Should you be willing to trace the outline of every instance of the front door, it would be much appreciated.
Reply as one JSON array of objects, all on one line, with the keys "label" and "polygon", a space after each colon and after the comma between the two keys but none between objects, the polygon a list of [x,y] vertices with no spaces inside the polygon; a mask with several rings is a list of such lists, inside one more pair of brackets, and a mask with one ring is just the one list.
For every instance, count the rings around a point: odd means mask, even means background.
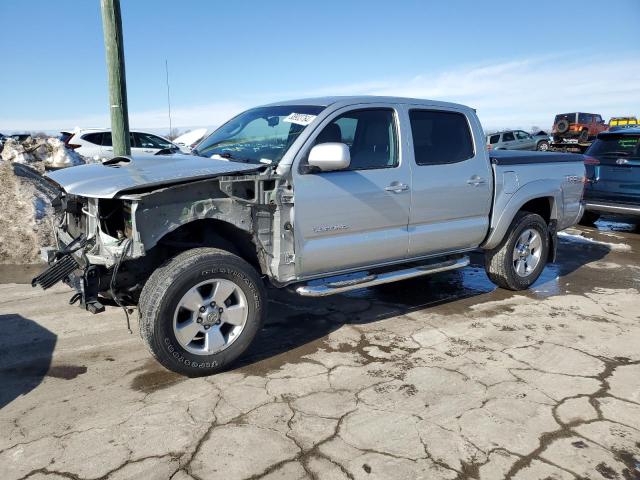
[{"label": "front door", "polygon": [[475,248],[482,242],[488,232],[493,184],[492,173],[482,139],[473,140],[468,118],[464,113],[451,110],[416,108],[409,108],[408,113],[411,127],[413,152],[412,201],[409,228],[409,256],[416,257]]},{"label": "front door", "polygon": [[346,143],[350,150],[351,164],[347,170],[329,172],[301,173],[296,167],[294,183],[295,187],[294,224],[296,239],[296,272],[299,277],[308,277],[325,273],[345,271],[402,259],[407,256],[410,195],[410,169],[400,148],[398,112],[392,108],[383,106],[374,108],[343,110],[325,121],[316,137],[309,141],[314,145],[331,142]]}]

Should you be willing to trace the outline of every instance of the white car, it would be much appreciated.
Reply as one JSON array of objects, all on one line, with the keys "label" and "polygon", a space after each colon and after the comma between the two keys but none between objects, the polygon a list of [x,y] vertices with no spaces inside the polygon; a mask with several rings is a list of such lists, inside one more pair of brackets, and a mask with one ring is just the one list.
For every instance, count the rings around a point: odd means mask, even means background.
[{"label": "white car", "polygon": [[[66,147],[76,152],[84,157],[102,161],[110,159],[114,157],[112,144],[111,131],[108,129],[77,129],[72,132],[62,132],[61,138],[64,142]],[[130,132],[131,155],[154,154],[161,150],[169,148],[179,150],[179,147],[167,139],[151,133],[138,131]]]}]

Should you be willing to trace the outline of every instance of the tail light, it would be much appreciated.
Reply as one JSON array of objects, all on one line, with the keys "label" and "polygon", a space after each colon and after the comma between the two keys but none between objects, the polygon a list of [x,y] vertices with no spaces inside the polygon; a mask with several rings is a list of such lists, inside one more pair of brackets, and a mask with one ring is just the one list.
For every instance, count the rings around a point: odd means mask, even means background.
[{"label": "tail light", "polygon": [[584,157],[584,164],[593,166],[601,164],[599,163],[601,162],[597,159],[593,157],[586,155]]},{"label": "tail light", "polygon": [[75,144],[65,143],[65,146],[71,150],[74,150],[81,147],[81,145],[77,144]]},{"label": "tail light", "polygon": [[493,147],[491,144],[487,144],[487,150],[490,151],[494,148]]}]

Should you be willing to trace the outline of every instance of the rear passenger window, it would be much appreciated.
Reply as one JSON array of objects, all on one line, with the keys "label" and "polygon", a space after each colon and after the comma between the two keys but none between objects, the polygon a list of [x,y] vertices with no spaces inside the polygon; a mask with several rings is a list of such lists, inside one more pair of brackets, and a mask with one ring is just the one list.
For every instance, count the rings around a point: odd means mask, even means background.
[{"label": "rear passenger window", "polygon": [[394,111],[387,109],[354,110],[338,117],[326,126],[317,136],[314,145],[333,142],[344,143],[349,147],[351,160],[349,170],[362,170],[394,167],[398,164],[397,145],[394,117]]},{"label": "rear passenger window", "polygon": [[500,136],[501,135],[497,134],[495,135],[491,135],[489,138],[489,144],[495,144],[499,142]]},{"label": "rear passenger window", "polygon": [[102,133],[90,133],[92,134],[87,134],[82,137],[85,141],[89,142],[96,145],[101,145],[102,141]]},{"label": "rear passenger window", "polygon": [[452,112],[425,110],[410,110],[410,119],[413,139],[415,159],[418,165],[425,165],[455,163],[474,157],[474,151],[472,139],[467,120],[463,114]]},{"label": "rear passenger window", "polygon": [[503,134],[503,142],[512,141],[516,140],[515,139],[513,132],[508,132]]}]

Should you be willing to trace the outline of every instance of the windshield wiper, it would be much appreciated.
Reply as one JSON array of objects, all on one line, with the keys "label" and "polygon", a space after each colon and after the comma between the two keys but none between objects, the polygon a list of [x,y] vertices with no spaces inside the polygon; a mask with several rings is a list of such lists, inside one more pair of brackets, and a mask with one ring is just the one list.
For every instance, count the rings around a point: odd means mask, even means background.
[{"label": "windshield wiper", "polygon": [[217,156],[231,161],[243,163],[255,163],[254,159],[235,157],[232,153],[228,152],[224,152],[220,153],[215,153],[211,155],[213,156]]}]

